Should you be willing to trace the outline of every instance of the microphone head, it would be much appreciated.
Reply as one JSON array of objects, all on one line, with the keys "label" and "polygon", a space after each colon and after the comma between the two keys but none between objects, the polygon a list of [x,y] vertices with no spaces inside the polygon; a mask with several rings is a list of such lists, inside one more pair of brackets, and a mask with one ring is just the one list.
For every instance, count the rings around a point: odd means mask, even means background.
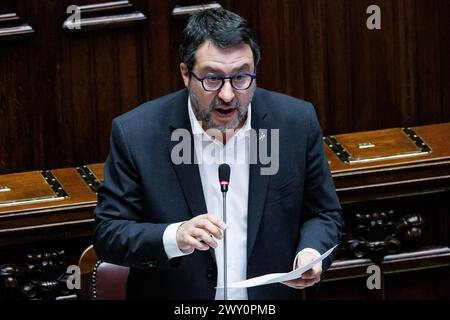
[{"label": "microphone head", "polygon": [[230,166],[227,164],[221,164],[218,169],[219,179],[220,182],[224,181],[229,182],[230,176]]},{"label": "microphone head", "polygon": [[221,164],[218,169],[219,179],[220,184],[222,193],[223,192],[227,192],[230,178],[230,166],[227,164]]}]

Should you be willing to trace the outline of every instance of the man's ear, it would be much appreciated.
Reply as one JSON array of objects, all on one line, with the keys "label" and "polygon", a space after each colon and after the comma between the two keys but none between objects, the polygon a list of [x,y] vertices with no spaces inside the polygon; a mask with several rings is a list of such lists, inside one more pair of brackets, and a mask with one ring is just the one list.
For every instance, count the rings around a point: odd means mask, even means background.
[{"label": "man's ear", "polygon": [[180,62],[180,70],[182,78],[186,88],[188,88],[189,84],[189,80],[190,76],[188,68],[186,64],[182,62],[181,64]]}]

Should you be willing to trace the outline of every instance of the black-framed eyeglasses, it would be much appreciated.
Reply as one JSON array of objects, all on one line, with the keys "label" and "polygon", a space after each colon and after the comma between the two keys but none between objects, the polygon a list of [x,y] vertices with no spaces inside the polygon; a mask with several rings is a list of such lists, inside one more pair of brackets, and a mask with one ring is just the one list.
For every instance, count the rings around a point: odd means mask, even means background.
[{"label": "black-framed eyeglasses", "polygon": [[253,81],[256,77],[256,73],[240,73],[230,76],[213,75],[209,75],[202,77],[197,76],[193,71],[189,71],[197,80],[201,82],[203,87],[205,91],[213,92],[218,91],[221,89],[225,82],[225,80],[229,80],[232,87],[237,90],[247,90],[251,85]]}]

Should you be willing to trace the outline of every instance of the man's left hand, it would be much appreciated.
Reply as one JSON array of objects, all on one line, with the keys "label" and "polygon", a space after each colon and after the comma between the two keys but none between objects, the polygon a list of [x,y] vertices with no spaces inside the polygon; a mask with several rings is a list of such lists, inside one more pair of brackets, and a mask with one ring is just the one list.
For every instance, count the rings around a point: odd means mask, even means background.
[{"label": "man's left hand", "polygon": [[[310,269],[302,274],[300,278],[287,281],[283,282],[282,283],[292,288],[297,289],[303,289],[312,286],[320,281],[322,270],[322,262],[319,262]],[[299,268],[318,258],[316,255],[310,252],[303,252],[300,253],[296,262],[295,270]]]}]

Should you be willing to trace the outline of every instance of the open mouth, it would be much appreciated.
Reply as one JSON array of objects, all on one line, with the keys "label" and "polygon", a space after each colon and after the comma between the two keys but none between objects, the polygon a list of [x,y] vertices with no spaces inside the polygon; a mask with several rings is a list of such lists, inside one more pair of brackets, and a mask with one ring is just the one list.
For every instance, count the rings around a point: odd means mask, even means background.
[{"label": "open mouth", "polygon": [[226,108],[228,109],[222,108],[215,108],[215,112],[216,111],[221,114],[226,115],[231,113],[237,109],[235,108]]}]

